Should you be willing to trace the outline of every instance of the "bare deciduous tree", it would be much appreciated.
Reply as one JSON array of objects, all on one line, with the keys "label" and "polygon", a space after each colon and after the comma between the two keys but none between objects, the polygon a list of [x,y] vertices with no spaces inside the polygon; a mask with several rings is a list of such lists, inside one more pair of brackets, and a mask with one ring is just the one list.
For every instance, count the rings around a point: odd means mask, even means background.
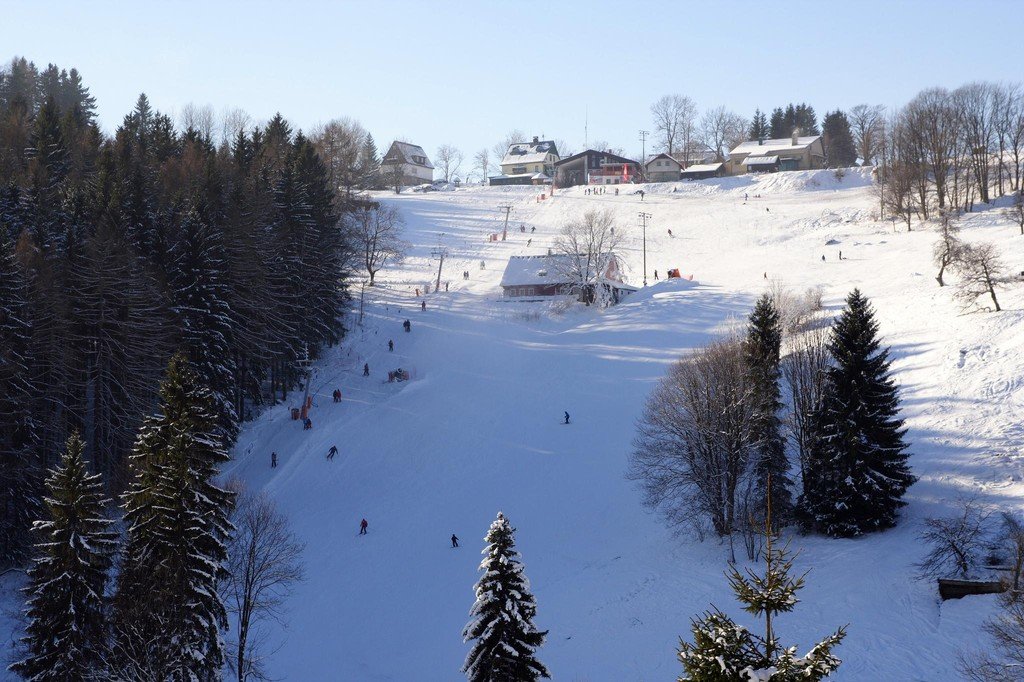
[{"label": "bare deciduous tree", "polygon": [[782,373],[789,396],[791,410],[784,422],[787,437],[796,451],[803,485],[808,459],[816,432],[814,420],[822,402],[826,373],[830,360],[828,349],[829,331],[827,327],[818,327],[790,337],[788,342],[789,352],[781,361]]},{"label": "bare deciduous tree", "polygon": [[963,499],[958,502],[956,513],[947,517],[926,519],[925,528],[918,536],[931,547],[929,551],[917,566],[923,576],[938,578],[958,577],[967,578],[983,564],[988,542],[986,526],[990,513],[974,499]]},{"label": "bare deciduous tree", "polygon": [[501,161],[505,156],[511,144],[523,142],[527,139],[524,133],[517,129],[513,129],[506,134],[503,139],[494,145],[491,150],[498,165],[500,165]]},{"label": "bare deciduous tree", "polygon": [[688,97],[676,94],[663,96],[650,107],[658,140],[664,151],[671,155],[674,151],[688,149],[695,132],[697,109],[695,103]]},{"label": "bare deciduous tree", "polygon": [[748,126],[748,121],[739,115],[727,110],[723,105],[709,110],[702,116],[700,125],[703,145],[704,144],[715,152],[716,160],[720,162],[725,160],[725,155],[737,144],[745,139]]},{"label": "bare deciduous tree", "polygon": [[212,106],[208,104],[200,106],[190,102],[183,106],[179,116],[180,123],[183,129],[196,131],[204,138],[213,142],[213,133],[215,125],[215,114]]},{"label": "bare deciduous tree", "polygon": [[489,149],[483,148],[476,153],[474,157],[474,163],[481,173],[481,179],[483,184],[486,184],[490,172]]},{"label": "bare deciduous tree", "polygon": [[950,211],[943,211],[940,216],[939,233],[941,238],[933,245],[933,261],[939,268],[936,278],[940,287],[945,286],[944,279],[944,271],[958,261],[962,244],[958,237],[959,227]]},{"label": "bare deciduous tree", "polygon": [[463,155],[461,151],[452,145],[445,144],[439,147],[435,158],[437,170],[441,173],[443,181],[447,183],[452,181],[458,173],[463,161]]},{"label": "bare deciduous tree", "polygon": [[232,663],[239,682],[268,679],[262,671],[261,651],[266,635],[260,624],[268,620],[281,621],[284,615],[283,606],[295,583],[304,578],[302,559],[304,546],[290,529],[286,518],[267,496],[241,492],[232,520],[236,530],[229,549],[229,576],[225,583],[226,601],[236,620],[236,639]]},{"label": "bare deciduous tree", "polygon": [[588,305],[595,302],[602,306],[609,303],[609,292],[601,283],[611,267],[618,266],[616,252],[621,242],[621,231],[616,235],[614,214],[610,211],[588,210],[579,218],[565,224],[554,243],[556,249],[563,257],[556,261],[562,274],[572,282],[572,292]]},{"label": "bare deciduous tree", "polygon": [[1000,312],[1001,308],[996,296],[996,289],[1009,281],[995,245],[988,243],[964,244],[959,250],[954,266],[958,276],[956,297],[966,307],[974,306],[980,296],[987,294],[991,297],[995,311]]},{"label": "bare deciduous tree", "polygon": [[1013,202],[1010,207],[1004,209],[1004,215],[1019,226],[1021,234],[1024,235],[1024,190],[1015,193]]},{"label": "bare deciduous tree", "polygon": [[360,154],[367,132],[359,122],[347,117],[332,120],[325,124],[318,124],[312,131],[310,138],[328,172],[332,187],[345,189],[345,198],[351,199],[353,190],[359,183],[362,178],[360,162]]},{"label": "bare deciduous tree", "polygon": [[229,145],[233,144],[239,134],[247,132],[253,123],[252,117],[242,109],[237,108],[225,109],[221,115],[221,142]]},{"label": "bare deciduous tree", "polygon": [[647,400],[633,444],[629,476],[640,483],[648,505],[661,511],[673,527],[694,527],[700,534],[707,523],[721,537],[729,535],[737,528],[754,448],[749,432],[754,402],[749,399],[748,373],[743,359],[742,344],[735,340],[712,343],[677,362]]},{"label": "bare deciduous tree", "polygon": [[1009,588],[1015,593],[1019,593],[1021,575],[1024,570],[1024,522],[1018,514],[1011,512],[1001,512],[1001,528],[999,534],[999,542],[1003,554],[1001,558],[1006,562],[1010,570],[1011,575]]},{"label": "bare deciduous tree", "polygon": [[991,639],[994,646],[984,651],[960,654],[957,666],[964,678],[973,682],[1021,682],[1021,671],[1024,667],[1024,600],[1014,593],[1008,592],[1000,598],[1002,611],[983,624],[982,628]]},{"label": "bare deciduous tree", "polygon": [[848,118],[857,152],[865,165],[872,165],[880,150],[881,139],[884,129],[885,108],[881,105],[857,104],[848,111]]},{"label": "bare deciduous tree", "polygon": [[357,210],[352,218],[356,238],[361,246],[363,265],[369,276],[369,285],[373,286],[376,273],[383,269],[387,262],[401,263],[409,246],[402,238],[402,231],[405,224],[404,219],[396,207],[368,201]]}]

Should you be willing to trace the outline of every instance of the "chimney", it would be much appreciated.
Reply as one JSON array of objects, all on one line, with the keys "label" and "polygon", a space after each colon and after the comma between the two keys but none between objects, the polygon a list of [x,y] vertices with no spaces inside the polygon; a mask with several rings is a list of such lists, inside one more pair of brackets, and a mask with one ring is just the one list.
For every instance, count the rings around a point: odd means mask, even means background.
[{"label": "chimney", "polygon": [[536,136],[534,136],[533,139],[533,144],[537,144],[539,142],[539,138]]},{"label": "chimney", "polygon": [[795,128],[793,131],[791,140],[793,146],[798,146],[799,128]]}]

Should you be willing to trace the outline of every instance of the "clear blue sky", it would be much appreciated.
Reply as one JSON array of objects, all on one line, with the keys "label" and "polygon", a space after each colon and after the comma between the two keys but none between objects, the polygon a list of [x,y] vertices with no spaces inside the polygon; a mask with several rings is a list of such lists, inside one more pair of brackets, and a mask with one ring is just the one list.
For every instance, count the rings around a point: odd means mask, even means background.
[{"label": "clear blue sky", "polygon": [[409,138],[432,154],[440,144],[456,144],[470,159],[474,151],[495,144],[510,128],[561,139],[582,148],[585,117],[589,111],[589,141],[601,139],[639,154],[638,129],[651,127],[649,104],[666,93],[688,94],[702,109],[723,104],[749,118],[756,107],[768,110],[791,101],[812,103],[818,114],[864,102],[898,106],[927,85],[955,86],[974,79],[1021,80],[1022,2],[1011,0],[949,2],[944,0],[775,2],[496,1],[234,2],[83,2],[0,0],[0,60],[20,54],[42,66],[49,62],[79,69],[98,102],[101,125],[111,132],[144,90],[159,110],[174,114],[187,102],[242,108],[262,122],[279,110],[300,129],[343,115],[359,119],[384,149],[395,136]]}]

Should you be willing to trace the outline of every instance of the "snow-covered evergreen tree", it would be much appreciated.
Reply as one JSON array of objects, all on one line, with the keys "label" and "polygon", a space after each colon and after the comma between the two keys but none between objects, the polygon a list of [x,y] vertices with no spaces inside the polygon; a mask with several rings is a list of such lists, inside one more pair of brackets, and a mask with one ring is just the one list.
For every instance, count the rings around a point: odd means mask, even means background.
[{"label": "snow-covered evergreen tree", "polygon": [[359,172],[361,179],[361,186],[365,189],[381,189],[380,168],[380,156],[372,134],[368,133],[361,147],[359,159]]},{"label": "snow-covered evergreen tree", "polygon": [[225,255],[219,231],[196,211],[191,211],[185,216],[181,229],[181,237],[172,252],[174,258],[173,281],[174,311],[181,334],[182,347],[187,353],[192,366],[199,373],[200,382],[211,390],[216,399],[217,420],[227,442],[232,442],[237,434],[238,420],[235,413],[232,393],[236,368],[230,340],[234,323],[228,303],[230,292],[225,282],[227,278]]},{"label": "snow-covered evergreen tree", "polygon": [[750,436],[754,443],[753,468],[755,493],[749,512],[766,509],[767,482],[771,480],[771,508],[777,524],[784,526],[791,519],[793,506],[789,468],[780,415],[782,407],[780,384],[780,353],[782,332],[778,312],[773,303],[770,295],[766,293],[759,298],[750,316],[744,348],[744,360],[749,378],[750,398],[753,402]]},{"label": "snow-covered evergreen tree", "polygon": [[35,457],[36,429],[31,410],[34,394],[29,362],[29,353],[31,330],[29,324],[26,279],[16,260],[13,245],[7,235],[15,220],[13,207],[5,210],[10,194],[0,198],[0,556],[16,560],[22,560],[30,543],[28,530],[39,511],[40,477]]},{"label": "snow-covered evergreen tree", "polygon": [[878,328],[870,302],[856,288],[847,298],[845,309],[833,328],[828,348],[834,364],[828,370],[823,391],[822,406],[815,418],[816,435],[810,449],[801,506],[808,525],[830,536],[848,537],[892,527],[896,524],[898,510],[906,504],[902,499],[907,489],[916,479],[910,472],[903,420],[899,418],[899,400],[897,388],[890,374],[888,349],[881,349],[877,334]]},{"label": "snow-covered evergreen tree", "polygon": [[102,670],[105,631],[104,620],[104,592],[117,535],[109,529],[111,522],[104,515],[105,501],[99,475],[89,475],[83,455],[84,444],[77,434],[72,434],[68,441],[60,466],[52,471],[46,482],[47,493],[44,501],[50,520],[36,522],[33,528],[41,540],[37,545],[39,554],[29,572],[27,636],[23,640],[28,651],[26,659],[12,665],[11,669],[32,682],[60,682],[103,679]]},{"label": "snow-covered evergreen tree", "polygon": [[160,392],[160,412],[144,422],[132,456],[134,479],[124,497],[127,539],[116,601],[116,662],[119,674],[155,679],[192,680],[201,682],[217,679],[225,658],[221,632],[227,625],[225,608],[216,590],[218,578],[223,576],[226,557],[225,543],[231,527],[227,517],[233,495],[212,483],[219,465],[228,459],[217,423],[216,400],[183,354],[173,356]]},{"label": "snow-covered evergreen tree", "polygon": [[536,659],[536,650],[542,645],[547,634],[536,629],[533,622],[536,612],[536,603],[514,542],[515,529],[500,511],[485,537],[487,545],[483,551],[484,558],[479,567],[484,574],[475,586],[476,601],[470,612],[471,619],[463,631],[464,642],[475,641],[462,669],[470,682],[530,682],[549,677],[547,669]]},{"label": "snow-covered evergreen tree", "polygon": [[693,644],[681,640],[678,657],[684,668],[684,674],[678,678],[679,682],[818,682],[837,670],[841,662],[832,652],[846,635],[844,626],[817,644],[802,656],[797,656],[797,646],[782,648],[774,630],[775,615],[792,612],[798,602],[796,594],[804,585],[804,577],[792,577],[793,559],[786,544],[780,547],[775,544],[778,537],[772,529],[770,505],[765,516],[765,544],[762,554],[766,569],[762,575],[748,569],[745,573],[732,566],[727,575],[731,588],[746,612],[764,620],[764,636],[756,635],[716,608],[692,621]]}]

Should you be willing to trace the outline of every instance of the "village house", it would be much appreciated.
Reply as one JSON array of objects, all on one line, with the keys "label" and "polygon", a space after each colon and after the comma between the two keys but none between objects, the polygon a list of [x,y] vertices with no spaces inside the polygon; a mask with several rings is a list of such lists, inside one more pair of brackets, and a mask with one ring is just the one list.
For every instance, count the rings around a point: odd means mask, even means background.
[{"label": "village house", "polygon": [[646,162],[645,167],[646,177],[648,182],[656,183],[661,182],[673,182],[679,180],[682,168],[682,164],[677,160],[664,152],[653,157]]},{"label": "village house", "polygon": [[556,184],[560,187],[588,184],[593,185],[609,185],[633,182],[639,180],[641,166],[639,162],[614,154],[609,151],[599,151],[589,149],[558,161],[555,165]]},{"label": "village house", "polygon": [[381,165],[381,176],[387,179],[393,178],[395,173],[400,170],[401,174],[401,185],[408,186],[433,182],[433,166],[422,147],[404,142],[394,141],[382,160]]},{"label": "village house", "polygon": [[553,176],[555,163],[560,159],[556,144],[550,140],[540,140],[535,136],[531,142],[518,142],[510,145],[500,164],[501,175],[489,177],[490,185],[527,185],[548,184]]},{"label": "village house", "polygon": [[816,169],[824,167],[824,154],[821,136],[799,136],[795,130],[791,138],[758,140],[743,142],[730,152],[730,174],[737,175],[752,172],[767,172]]},{"label": "village house", "polygon": [[[554,254],[533,256],[514,256],[510,258],[502,277],[501,284],[504,297],[509,299],[534,300],[542,298],[569,295],[573,288],[573,278],[569,273],[573,272],[571,256],[567,254]],[[617,258],[606,258],[608,265],[603,274],[597,278],[596,285],[602,288],[612,302],[618,303],[622,298],[638,289],[623,282]],[[596,297],[595,285],[590,284],[585,291],[579,292],[581,300],[593,301]]]}]

